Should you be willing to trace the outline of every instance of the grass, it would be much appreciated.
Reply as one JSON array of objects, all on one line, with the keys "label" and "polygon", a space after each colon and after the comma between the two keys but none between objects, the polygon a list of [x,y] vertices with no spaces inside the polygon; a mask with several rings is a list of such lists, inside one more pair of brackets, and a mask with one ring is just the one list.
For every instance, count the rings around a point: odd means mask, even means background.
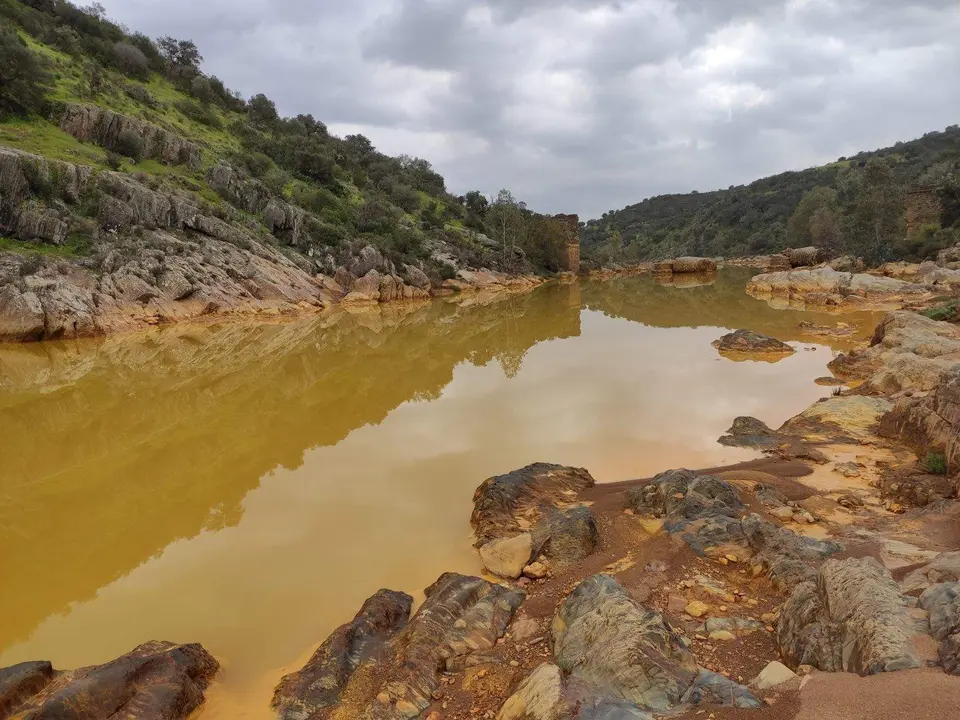
[{"label": "grass", "polygon": [[32,254],[55,257],[77,257],[83,255],[88,246],[83,243],[70,243],[59,246],[45,243],[25,242],[4,236],[0,236],[0,252],[15,252],[21,254]]},{"label": "grass", "polygon": [[92,165],[104,168],[105,151],[98,147],[80,142],[52,123],[40,118],[9,120],[0,124],[0,144],[9,145],[28,152],[74,163]]},{"label": "grass", "polygon": [[922,465],[925,471],[931,474],[942,475],[947,474],[948,470],[946,458],[942,453],[934,452],[929,452],[923,462]]},{"label": "grass", "polygon": [[950,321],[955,320],[960,312],[960,299],[952,299],[948,301],[920,311],[920,314],[933,320],[942,321]]}]

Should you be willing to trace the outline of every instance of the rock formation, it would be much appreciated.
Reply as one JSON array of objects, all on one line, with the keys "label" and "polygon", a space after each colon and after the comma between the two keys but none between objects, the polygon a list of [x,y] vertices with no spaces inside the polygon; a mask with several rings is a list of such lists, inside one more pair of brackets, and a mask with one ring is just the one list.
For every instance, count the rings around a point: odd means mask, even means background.
[{"label": "rock formation", "polygon": [[712,343],[722,355],[754,355],[758,354],[787,355],[792,354],[796,351],[789,345],[771,337],[748,330],[741,329],[725,335]]}]

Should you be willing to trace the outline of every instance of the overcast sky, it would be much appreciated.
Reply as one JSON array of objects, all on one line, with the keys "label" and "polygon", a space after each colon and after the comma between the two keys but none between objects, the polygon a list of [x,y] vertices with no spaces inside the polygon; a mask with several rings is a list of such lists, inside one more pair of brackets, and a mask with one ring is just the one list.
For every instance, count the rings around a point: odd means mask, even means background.
[{"label": "overcast sky", "polygon": [[384,153],[425,156],[446,177],[451,192],[510,190],[543,213],[578,212],[584,220],[661,193],[716,189],[912,138],[960,121],[960,0],[357,0],[103,0],[110,17],[155,37],[168,34],[195,40],[205,59],[204,69],[246,96],[264,91],[284,114],[311,113],[340,135],[362,132]]}]

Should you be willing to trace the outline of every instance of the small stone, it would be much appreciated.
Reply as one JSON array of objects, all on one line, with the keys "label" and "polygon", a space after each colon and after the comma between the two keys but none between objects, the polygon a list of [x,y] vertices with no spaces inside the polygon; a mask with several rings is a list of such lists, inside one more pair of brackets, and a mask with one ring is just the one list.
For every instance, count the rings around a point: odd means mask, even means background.
[{"label": "small stone", "polygon": [[679,614],[684,612],[688,603],[686,599],[678,595],[672,594],[667,597],[667,605],[666,609],[668,613]]},{"label": "small stone", "polygon": [[396,711],[404,717],[409,718],[415,718],[420,714],[420,710],[416,705],[409,701],[403,700],[399,700],[396,704]]},{"label": "small stone", "polygon": [[779,661],[770,661],[752,682],[751,685],[758,690],[766,690],[789,681],[798,676],[795,673]]},{"label": "small stone", "polygon": [[764,703],[769,706],[773,706],[776,702],[776,698],[772,697],[765,697],[764,699]]},{"label": "small stone", "polygon": [[512,660],[508,662],[511,667],[517,667],[519,666],[519,662],[515,660]]},{"label": "small stone", "polygon": [[728,565],[729,561],[726,557],[722,557],[718,559],[718,560],[721,565]]},{"label": "small stone", "polygon": [[695,599],[686,605],[685,612],[691,616],[697,618],[701,618],[709,612],[709,606],[701,601]]},{"label": "small stone", "polygon": [[721,605],[718,609],[722,612],[726,612],[728,609],[729,608],[725,605]]},{"label": "small stone", "polygon": [[517,580],[517,585],[520,587],[525,587],[531,583],[531,579],[526,577],[522,577]]},{"label": "small stone", "polygon": [[736,636],[732,632],[725,630],[712,631],[709,636],[711,640],[722,641],[726,641],[724,642],[735,640]]},{"label": "small stone", "polygon": [[797,674],[801,676],[807,676],[813,673],[815,669],[812,665],[803,664],[805,665],[800,665],[797,669]]},{"label": "small stone", "polygon": [[682,580],[679,584],[681,587],[689,589],[695,587],[696,582],[688,579],[689,580]]},{"label": "small stone", "polygon": [[467,627],[467,624],[465,620],[461,618],[461,619],[456,620],[454,624],[454,627],[458,629],[463,629]]},{"label": "small stone", "polygon": [[385,705],[390,704],[391,700],[389,694],[385,692],[382,692],[377,695],[377,701]]},{"label": "small stone", "polygon": [[779,616],[779,613],[765,613],[760,616],[760,620],[766,624],[770,624],[775,623]]},{"label": "small stone", "polygon": [[426,716],[426,720],[441,720],[441,717],[439,713],[435,711],[433,711]]},{"label": "small stone", "polygon": [[535,562],[528,565],[523,568],[523,575],[532,579],[541,579],[547,577],[548,573],[548,568],[543,562]]},{"label": "small stone", "polygon": [[781,507],[774,508],[770,510],[770,514],[776,518],[782,520],[791,520],[794,516],[794,509],[787,506],[779,506]]},{"label": "small stone", "polygon": [[623,514],[632,516],[633,514],[634,516],[634,512],[631,508],[627,508],[623,510]]},{"label": "small stone", "polygon": [[728,554],[725,556],[727,560],[733,563],[739,562],[738,561],[738,557],[734,554]]},{"label": "small stone", "polygon": [[771,633],[775,632],[775,628],[773,626],[767,625],[765,628],[765,630],[769,633]]}]

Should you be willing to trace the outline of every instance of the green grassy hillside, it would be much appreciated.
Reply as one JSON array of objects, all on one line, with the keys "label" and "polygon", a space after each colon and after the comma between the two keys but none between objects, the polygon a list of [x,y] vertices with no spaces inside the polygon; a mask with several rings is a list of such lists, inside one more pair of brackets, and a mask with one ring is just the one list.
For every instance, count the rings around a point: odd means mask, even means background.
[{"label": "green grassy hillside", "polygon": [[[268,229],[282,251],[325,260],[329,272],[364,246],[372,245],[397,264],[415,263],[437,281],[450,276],[457,267],[487,267],[512,271],[556,271],[562,236],[551,220],[528,210],[507,192],[492,201],[475,192],[455,197],[427,160],[385,156],[362,134],[336,138],[312,115],[282,118],[273,102],[262,93],[246,100],[228,90],[220,79],[203,74],[200,51],[190,40],[154,39],[111,22],[96,4],[83,9],[63,0],[0,0],[0,145],[100,171],[125,172],[156,191],[191,195],[208,212],[232,222],[259,223]],[[2,249],[80,255],[96,246],[99,230],[85,221],[82,198],[70,211],[71,241],[24,231],[14,208],[6,207],[0,225]],[[297,209],[296,242],[278,235],[261,210],[271,199]],[[227,164],[243,184],[244,197],[210,182],[213,169]],[[33,187],[28,197],[20,198],[42,213],[52,210],[56,198]],[[188,143],[188,154],[174,157],[165,152]],[[158,150],[151,139],[160,131],[165,139]],[[251,192],[260,197],[258,204],[244,201]]]}]

